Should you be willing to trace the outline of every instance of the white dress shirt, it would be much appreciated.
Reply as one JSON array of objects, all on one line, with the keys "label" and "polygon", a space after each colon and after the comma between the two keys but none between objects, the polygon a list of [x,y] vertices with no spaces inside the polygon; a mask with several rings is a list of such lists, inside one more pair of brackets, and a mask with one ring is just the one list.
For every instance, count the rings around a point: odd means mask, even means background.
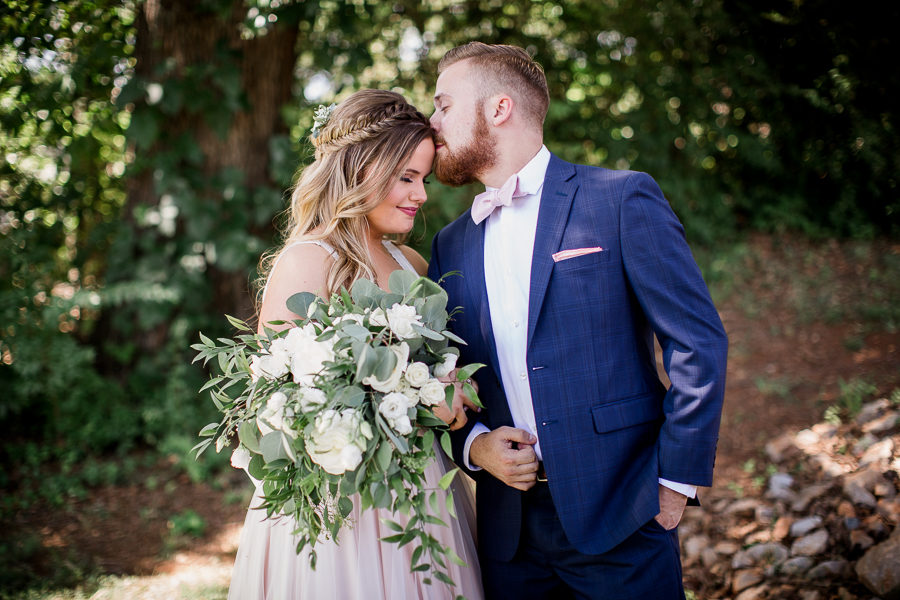
[{"label": "white dress shirt", "polygon": [[[495,208],[485,222],[484,247],[484,273],[494,339],[496,345],[502,383],[515,427],[527,431],[539,439],[534,448],[538,459],[542,460],[538,430],[536,425],[526,362],[527,332],[531,267],[536,228],[545,175],[551,156],[547,148],[542,145],[539,151],[517,174],[519,191],[526,195],[513,200],[511,206]],[[467,466],[473,470],[481,469],[469,462],[469,451],[474,438],[490,429],[478,422],[469,433],[464,449],[464,458]],[[696,493],[696,487],[659,479],[661,483],[692,498]]]}]

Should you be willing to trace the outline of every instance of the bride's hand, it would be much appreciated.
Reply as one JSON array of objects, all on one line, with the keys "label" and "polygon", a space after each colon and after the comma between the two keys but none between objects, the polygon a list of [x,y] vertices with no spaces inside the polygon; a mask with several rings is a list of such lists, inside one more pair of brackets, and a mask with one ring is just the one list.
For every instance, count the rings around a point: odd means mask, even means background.
[{"label": "bride's hand", "polygon": [[[439,404],[433,407],[433,414],[449,425],[450,430],[456,430],[462,428],[468,421],[466,409],[471,408],[477,411],[480,410],[469,398],[463,390],[463,383],[456,380],[456,369],[444,378],[439,379],[445,383],[448,383],[454,386],[454,394],[452,404],[452,409],[443,401]],[[470,380],[469,383],[477,388],[477,384]]]}]

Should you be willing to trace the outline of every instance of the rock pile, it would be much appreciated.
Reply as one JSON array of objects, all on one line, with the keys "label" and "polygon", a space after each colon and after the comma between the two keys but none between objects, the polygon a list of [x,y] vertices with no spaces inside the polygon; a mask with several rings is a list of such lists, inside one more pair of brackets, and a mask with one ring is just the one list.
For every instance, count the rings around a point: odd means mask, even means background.
[{"label": "rock pile", "polygon": [[769,442],[764,450],[770,463],[764,484],[739,496],[733,492],[717,489],[703,498],[704,510],[687,509],[680,530],[686,586],[704,600],[713,598],[747,600],[796,598],[802,600],[900,599],[900,476],[900,407],[884,398],[864,405],[852,423],[837,425],[822,423],[794,434],[787,434]]}]

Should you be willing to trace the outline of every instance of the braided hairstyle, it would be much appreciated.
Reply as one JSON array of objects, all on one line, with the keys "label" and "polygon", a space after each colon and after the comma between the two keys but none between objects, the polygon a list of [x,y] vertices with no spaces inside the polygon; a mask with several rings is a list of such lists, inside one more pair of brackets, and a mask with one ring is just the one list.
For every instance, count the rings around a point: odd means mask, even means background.
[{"label": "braided hairstyle", "polygon": [[367,241],[370,235],[366,215],[388,195],[401,171],[421,142],[434,137],[429,120],[398,93],[384,90],[365,89],[352,94],[335,108],[327,122],[311,140],[315,148],[315,161],[303,169],[292,191],[288,222],[283,243],[275,252],[263,257],[260,270],[264,281],[268,271],[287,246],[299,239],[322,239],[333,247],[337,255],[326,276],[326,293],[331,294],[344,286],[349,288],[356,279],[363,277],[374,279],[374,271]]}]

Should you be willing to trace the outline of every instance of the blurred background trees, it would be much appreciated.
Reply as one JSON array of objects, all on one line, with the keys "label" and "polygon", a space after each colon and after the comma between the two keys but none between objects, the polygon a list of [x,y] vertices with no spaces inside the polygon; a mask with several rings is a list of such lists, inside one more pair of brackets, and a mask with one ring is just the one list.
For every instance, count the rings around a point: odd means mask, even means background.
[{"label": "blurred background trees", "polygon": [[[612,168],[646,170],[658,180],[696,247],[721,248],[750,230],[823,237],[896,236],[899,226],[898,70],[881,68],[895,43],[887,29],[900,17],[900,6],[872,10],[821,0],[786,2],[567,0],[301,1],[279,0],[6,0],[0,14],[0,418],[8,427],[3,462],[17,463],[19,454],[39,446],[45,459],[75,461],[90,453],[128,450],[136,444],[188,449],[212,410],[196,393],[204,378],[187,349],[198,333],[229,335],[222,313],[251,317],[256,263],[272,244],[292,177],[312,157],[306,138],[314,109],[364,87],[397,88],[429,115],[436,63],[447,49],[473,39],[525,46],[546,69],[552,96],[545,143],[565,159]],[[432,186],[422,222],[410,241],[427,256],[432,233],[463,211],[476,190]],[[1,484],[15,471],[2,468]]]}]

